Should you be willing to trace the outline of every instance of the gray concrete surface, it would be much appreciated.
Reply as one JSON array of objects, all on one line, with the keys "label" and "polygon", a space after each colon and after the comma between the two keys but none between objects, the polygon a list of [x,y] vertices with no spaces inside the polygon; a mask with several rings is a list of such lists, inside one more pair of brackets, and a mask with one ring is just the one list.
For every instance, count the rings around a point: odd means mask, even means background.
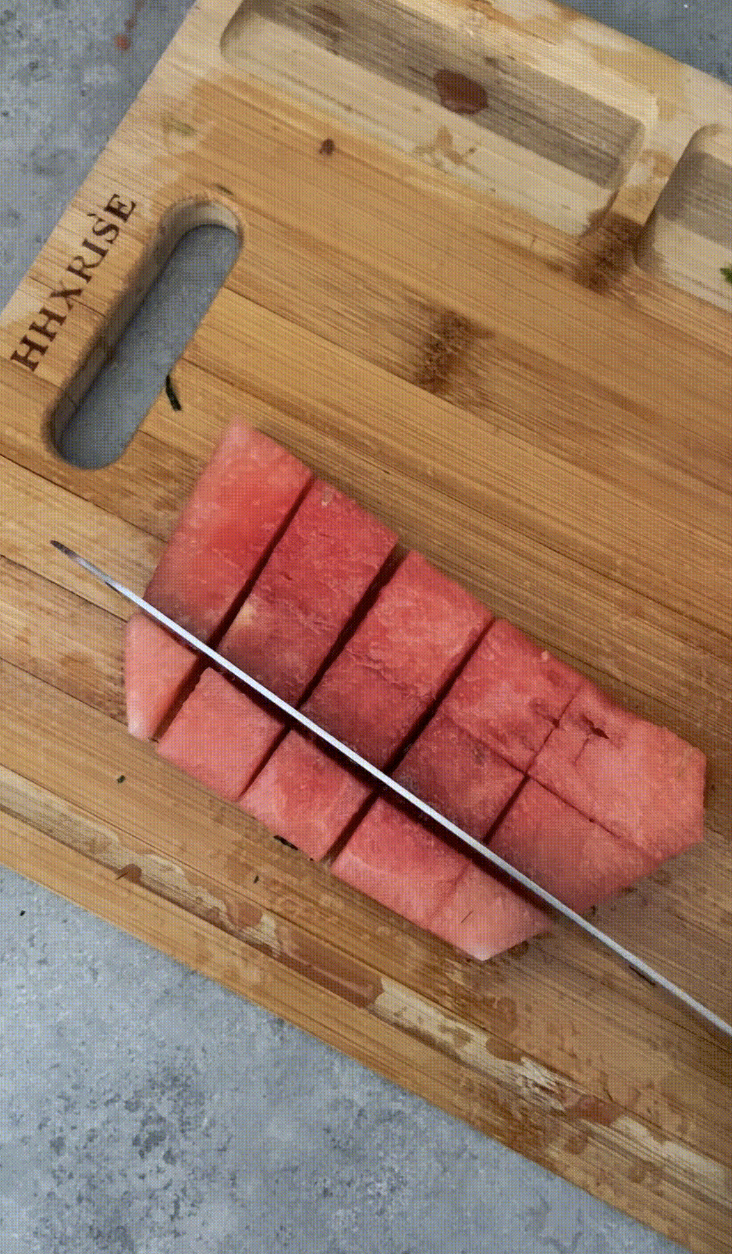
[{"label": "gray concrete surface", "polygon": [[[679,1248],[286,1025],[17,876],[0,872],[0,1254],[254,1254],[279,1250],[302,1254],[550,1254],[671,1254]],[[0,18],[0,305],[4,304],[187,10],[188,0],[118,4],[117,0],[5,0]],[[118,354],[110,375],[111,395],[88,401],[67,441],[67,452],[86,464],[99,464],[125,440],[115,415],[121,406],[127,431],[158,388],[160,375],[188,334],[178,314],[193,301],[203,310],[211,296],[201,277],[216,263],[224,273],[230,259],[222,233],[208,231],[195,252],[178,255],[171,270],[172,306],[152,305],[146,317],[155,343],[141,362],[139,333]],[[583,0],[574,7],[730,81],[732,57],[728,0]],[[130,49],[117,46],[128,32]],[[134,30],[124,28],[136,10]]]}]

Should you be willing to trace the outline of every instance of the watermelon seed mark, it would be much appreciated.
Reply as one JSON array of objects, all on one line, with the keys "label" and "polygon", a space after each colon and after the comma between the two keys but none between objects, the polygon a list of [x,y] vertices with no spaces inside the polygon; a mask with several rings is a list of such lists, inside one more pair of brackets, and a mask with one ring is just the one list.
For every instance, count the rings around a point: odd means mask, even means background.
[{"label": "watermelon seed mark", "polygon": [[274,840],[283,845],[287,847],[292,849],[296,849],[297,847],[289,842],[285,839],[278,835],[274,834]]},{"label": "watermelon seed mark", "polygon": [[332,155],[335,150],[335,143],[332,138],[325,138],[322,143],[319,150],[321,154],[328,156]]},{"label": "watermelon seed mark", "polygon": [[255,884],[259,882],[260,877],[257,875],[255,875],[253,879],[253,883]]},{"label": "watermelon seed mark", "polygon": [[127,777],[123,774],[119,776],[118,775],[116,783],[117,782],[119,784],[124,783]]},{"label": "watermelon seed mark", "polygon": [[166,395],[170,403],[171,407],[174,411],[182,411],[182,406],[176,391],[172,382],[171,376],[169,373],[165,378],[165,389]]}]

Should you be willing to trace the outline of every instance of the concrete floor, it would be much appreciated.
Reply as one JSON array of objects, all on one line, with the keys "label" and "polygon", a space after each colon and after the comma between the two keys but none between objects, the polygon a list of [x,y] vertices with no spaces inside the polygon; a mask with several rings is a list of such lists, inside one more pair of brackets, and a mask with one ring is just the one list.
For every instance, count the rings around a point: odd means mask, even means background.
[{"label": "concrete floor", "polygon": [[[0,1254],[164,1254],[179,1250],[208,1254],[256,1254],[279,1250],[302,1254],[472,1254],[670,1254],[681,1249],[276,1019],[18,877],[0,871]],[[3,306],[185,14],[189,0],[120,3],[115,0],[5,0],[0,15],[0,302]],[[117,400],[88,401],[66,443],[69,454],[92,466],[115,455],[159,386],[160,370],[181,348],[189,332],[176,313],[195,300],[202,311],[212,293],[200,280],[218,258],[223,274],[228,264],[221,233],[208,232],[195,255],[180,254],[170,275],[179,303],[164,315],[154,303],[147,317],[158,338],[142,369],[134,337],[115,363]],[[732,82],[729,0],[579,0],[574,7]],[[128,50],[118,47],[126,18],[137,10]],[[122,422],[111,419],[126,397]]]}]

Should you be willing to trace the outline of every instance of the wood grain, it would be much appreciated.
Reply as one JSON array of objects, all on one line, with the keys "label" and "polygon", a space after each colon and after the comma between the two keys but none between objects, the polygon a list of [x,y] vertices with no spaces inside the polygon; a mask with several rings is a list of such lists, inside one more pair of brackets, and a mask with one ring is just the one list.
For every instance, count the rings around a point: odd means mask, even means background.
[{"label": "wood grain", "polygon": [[[728,1019],[732,1013],[729,937],[732,920],[732,658],[729,591],[732,562],[732,494],[729,487],[730,297],[713,270],[726,243],[729,89],[567,11],[529,2],[284,5],[267,0],[237,16],[234,0],[201,0],[190,16],[0,318],[0,824],[0,859],[288,1019],[699,1252],[725,1254],[732,1245],[730,1051],[675,1005],[565,926],[488,964],[473,963],[348,888],[170,767],[124,731],[121,656],[127,605],[53,552],[49,539],[61,538],[141,592],[183,503],[225,424],[235,415],[270,433],[481,598],[642,715],[673,728],[710,755],[706,841],[596,912],[597,923]],[[55,454],[54,439],[181,234],[198,221],[225,222],[243,241],[239,259],[173,372],[180,412],[161,394],[121,459],[100,471],[80,472]],[[282,72],[287,48],[298,73]]]}]

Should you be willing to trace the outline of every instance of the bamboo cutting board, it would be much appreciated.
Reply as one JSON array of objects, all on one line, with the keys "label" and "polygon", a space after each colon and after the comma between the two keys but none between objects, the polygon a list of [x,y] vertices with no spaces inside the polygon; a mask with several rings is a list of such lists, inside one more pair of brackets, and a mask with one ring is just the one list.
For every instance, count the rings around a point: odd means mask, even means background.
[{"label": "bamboo cutting board", "polygon": [[[645,717],[669,726],[710,755],[707,840],[596,913],[596,922],[728,1019],[732,1016],[732,728],[730,432],[732,289],[721,270],[732,262],[732,92],[721,84],[543,0],[328,0],[328,4],[200,0],[12,299],[0,322],[0,605],[0,860],[264,1006],[691,1248],[721,1254],[732,1247],[732,1056],[727,1046],[580,934],[563,927],[488,964],[474,963],[366,900],[159,760],[124,731],[121,650],[126,606],[51,550],[58,536],[141,593],[186,496],[224,427],[235,415],[270,433],[479,597]],[[120,460],[99,471],[79,471],[57,456],[54,442],[181,233],[198,222],[224,222],[241,236],[240,257],[172,374],[179,410],[164,391]]]}]

